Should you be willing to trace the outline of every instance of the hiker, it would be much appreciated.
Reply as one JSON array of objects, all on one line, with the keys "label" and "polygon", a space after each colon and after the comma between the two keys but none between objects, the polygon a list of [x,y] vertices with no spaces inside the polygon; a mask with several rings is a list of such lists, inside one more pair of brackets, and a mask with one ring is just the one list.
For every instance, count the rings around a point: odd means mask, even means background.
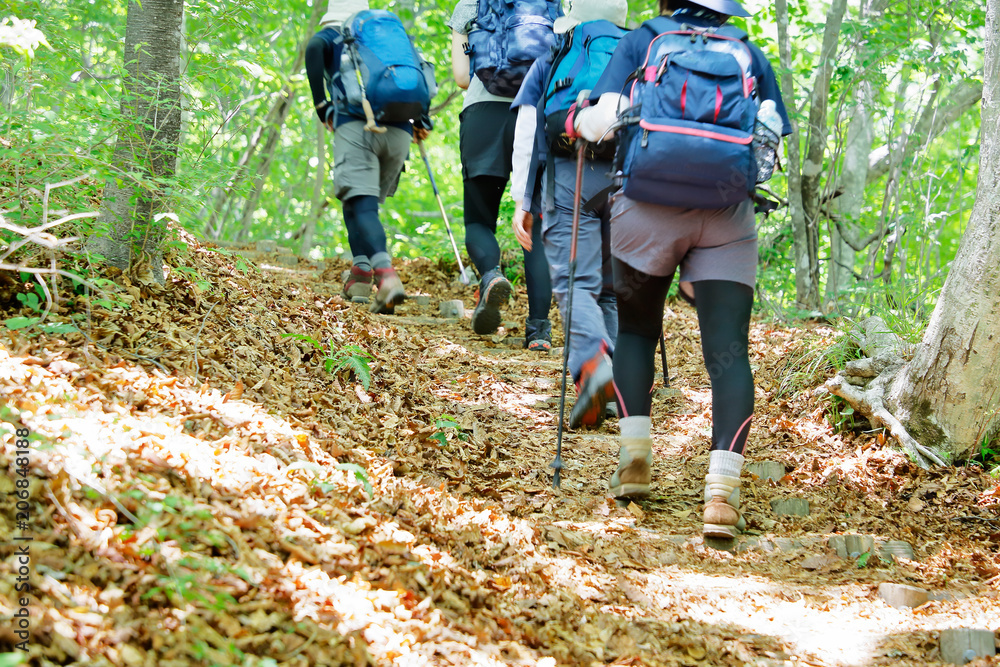
[{"label": "hiker", "polygon": [[[660,15],[624,36],[597,86],[572,119],[572,128],[589,141],[597,141],[616,125],[620,111],[629,108],[616,132],[631,161],[612,200],[611,247],[620,328],[613,362],[614,380],[621,414],[619,464],[608,484],[615,497],[639,497],[649,494],[652,462],[651,407],[655,347],[661,332],[665,298],[675,271],[680,266],[680,280],[693,283],[704,359],[711,380],[713,424],[709,468],[706,478],[703,534],[715,537],[734,537],[745,523],[739,510],[740,475],[754,404],[754,384],[748,356],[748,337],[757,266],[757,240],[752,193],[758,178],[747,132],[755,132],[760,113],[748,104],[769,108],[775,121],[774,140],[791,132],[775,76],[766,56],[736,28],[725,25],[730,16],[750,16],[735,0],[659,0]],[[726,80],[712,81],[709,94],[695,98],[701,64],[726,59]],[[660,115],[639,125],[634,116],[648,111]],[[738,129],[717,125],[737,113]],[[655,36],[672,31],[689,31],[684,35]],[[711,42],[717,51],[697,50]],[[684,105],[684,118],[676,110]]]},{"label": "hiker", "polygon": [[[613,140],[588,146],[580,193],[576,193],[576,152],[572,142],[565,139],[566,112],[581,92],[588,93],[600,76],[625,31],[628,13],[627,0],[575,0],[569,12],[555,21],[553,30],[561,37],[553,54],[535,61],[511,107],[518,110],[511,191],[516,205],[512,224],[516,238],[526,250],[533,250],[533,233],[538,225],[550,270],[553,289],[565,329],[567,321],[571,323],[567,367],[577,389],[577,398],[570,415],[569,428],[600,425],[605,417],[606,404],[613,398],[612,355],[618,328],[610,255],[608,186],[614,152]],[[580,212],[573,283],[572,314],[567,313],[574,201],[577,196],[586,204]],[[531,211],[540,194],[544,214],[539,224],[535,224]],[[537,178],[531,165],[545,162],[543,177]]]},{"label": "hiker", "polygon": [[[466,90],[460,120],[460,148],[464,193],[464,215],[467,251],[480,276],[477,303],[472,315],[472,328],[478,335],[488,335],[497,330],[502,320],[500,310],[509,300],[514,289],[500,268],[501,251],[496,236],[500,205],[511,171],[516,113],[509,108],[517,89],[500,91],[504,94],[491,93],[473,70],[469,53],[470,33],[477,18],[477,0],[459,0],[448,23],[452,30],[452,68],[457,85]],[[529,305],[525,331],[525,345],[529,350],[546,351],[551,350],[551,324],[548,317],[552,294],[548,265],[540,243],[535,249],[523,252],[525,280]],[[539,56],[549,48],[546,43]]]},{"label": "hiker", "polygon": [[357,87],[361,77],[352,72],[342,77],[344,59],[355,67],[351,53],[344,46],[344,23],[355,14],[370,9],[367,0],[329,0],[328,10],[321,19],[320,29],[307,44],[305,64],[316,112],[327,130],[334,132],[334,191],[341,204],[353,260],[342,294],[345,299],[366,300],[376,290],[370,309],[376,313],[390,313],[406,298],[403,285],[394,268],[387,247],[386,235],[379,217],[379,205],[395,192],[412,141],[425,139],[432,127],[426,112],[411,122],[410,118],[379,123],[376,132],[369,129],[364,106],[372,106],[366,98],[359,107],[350,103],[345,85]]}]

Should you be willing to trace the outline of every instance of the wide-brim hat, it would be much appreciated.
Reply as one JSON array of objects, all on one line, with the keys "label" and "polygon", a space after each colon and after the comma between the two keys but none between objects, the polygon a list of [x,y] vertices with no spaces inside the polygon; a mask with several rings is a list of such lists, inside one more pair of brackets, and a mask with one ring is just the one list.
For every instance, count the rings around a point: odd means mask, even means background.
[{"label": "wide-brim hat", "polygon": [[567,32],[578,24],[598,20],[606,20],[619,26],[626,26],[628,11],[627,0],[572,0],[568,13],[555,19],[553,27],[555,33],[560,34]]},{"label": "wide-brim hat", "polygon": [[709,9],[719,14],[731,16],[748,17],[752,15],[748,12],[739,4],[733,0],[689,0],[694,3]]},{"label": "wide-brim hat", "polygon": [[322,17],[320,21],[320,25],[341,24],[348,18],[357,12],[369,9],[369,4],[368,0],[329,0],[327,11]]}]

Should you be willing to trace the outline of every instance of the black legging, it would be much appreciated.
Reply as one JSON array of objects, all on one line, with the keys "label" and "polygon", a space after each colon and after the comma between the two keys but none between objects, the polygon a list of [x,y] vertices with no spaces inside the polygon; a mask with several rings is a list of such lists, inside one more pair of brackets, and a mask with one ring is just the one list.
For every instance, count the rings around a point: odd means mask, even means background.
[{"label": "black legging", "polygon": [[379,219],[379,202],[376,196],[360,195],[351,198],[343,202],[343,214],[348,234],[348,240],[352,253],[356,256],[363,255],[371,259],[375,254],[387,252],[386,235]]},{"label": "black legging", "polygon": [[[507,178],[487,175],[464,179],[464,192],[466,239],[466,248],[473,263],[481,276],[500,265],[500,247],[496,238],[497,222],[502,196],[507,184]],[[533,227],[533,251],[524,251],[525,279],[529,304],[529,319],[547,319],[552,297],[550,274],[541,239],[541,225],[539,220]]]},{"label": "black legging", "polygon": [[[730,450],[742,454],[745,447],[754,405],[754,389],[748,354],[748,331],[754,291],[746,285],[729,281],[700,281],[693,284],[702,340],[703,357],[711,380],[713,426],[712,449]],[[623,416],[649,416],[651,409],[651,390],[654,383],[656,346],[661,335],[665,299],[673,278],[652,276],[639,271],[615,258],[613,262],[616,295],[618,304],[619,332],[613,360],[615,383]]]}]

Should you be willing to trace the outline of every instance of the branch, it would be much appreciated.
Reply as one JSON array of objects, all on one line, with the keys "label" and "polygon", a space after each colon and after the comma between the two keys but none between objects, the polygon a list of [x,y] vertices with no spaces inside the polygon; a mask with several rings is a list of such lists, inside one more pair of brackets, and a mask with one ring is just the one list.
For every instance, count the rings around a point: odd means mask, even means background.
[{"label": "branch", "polygon": [[444,101],[437,105],[431,107],[429,111],[429,115],[435,115],[442,111],[452,103],[463,91],[457,88],[448,94]]}]

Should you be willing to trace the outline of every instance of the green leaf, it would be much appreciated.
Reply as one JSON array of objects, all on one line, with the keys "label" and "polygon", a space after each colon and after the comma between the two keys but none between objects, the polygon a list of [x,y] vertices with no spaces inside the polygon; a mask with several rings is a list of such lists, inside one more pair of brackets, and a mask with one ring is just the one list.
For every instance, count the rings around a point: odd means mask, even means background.
[{"label": "green leaf", "polygon": [[374,496],[373,488],[368,479],[366,470],[357,464],[351,463],[338,463],[335,467],[340,470],[343,470],[349,472],[353,472],[355,476],[362,484],[369,496]]},{"label": "green leaf", "polygon": [[23,664],[26,660],[26,655],[23,653],[5,653],[0,655],[0,667],[14,667]]},{"label": "green leaf", "polygon": [[4,325],[10,330],[15,330],[22,329],[33,326],[40,321],[40,318],[35,317],[31,318],[23,317],[14,317],[6,320]]},{"label": "green leaf", "polygon": [[62,334],[74,332],[78,330],[77,327],[71,324],[53,323],[39,325],[40,329],[48,334]]},{"label": "green leaf", "polygon": [[290,338],[294,340],[297,340],[308,343],[318,350],[323,351],[323,345],[313,337],[303,334],[283,334],[281,338]]},{"label": "green leaf", "polygon": [[334,372],[346,369],[350,371],[357,380],[360,381],[365,390],[368,390],[371,384],[372,377],[370,367],[367,358],[356,356],[349,356],[336,363],[333,369]]}]

